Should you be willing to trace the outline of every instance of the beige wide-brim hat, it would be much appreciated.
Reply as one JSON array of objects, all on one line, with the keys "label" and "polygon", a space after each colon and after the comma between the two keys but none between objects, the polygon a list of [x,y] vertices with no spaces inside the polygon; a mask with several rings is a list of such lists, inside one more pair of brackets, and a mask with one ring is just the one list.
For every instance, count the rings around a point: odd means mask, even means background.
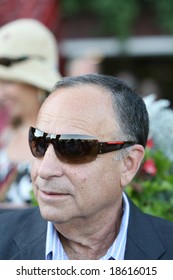
[{"label": "beige wide-brim hat", "polygon": [[7,80],[11,81],[22,82],[35,86],[38,88],[51,92],[52,88],[57,81],[61,79],[61,76],[58,70],[58,45],[56,40],[54,36],[50,30],[40,22],[34,19],[19,19],[5,25],[0,28],[0,58],[10,58],[14,59],[24,57],[28,57],[28,59],[15,63],[8,67],[0,64],[0,80]]}]

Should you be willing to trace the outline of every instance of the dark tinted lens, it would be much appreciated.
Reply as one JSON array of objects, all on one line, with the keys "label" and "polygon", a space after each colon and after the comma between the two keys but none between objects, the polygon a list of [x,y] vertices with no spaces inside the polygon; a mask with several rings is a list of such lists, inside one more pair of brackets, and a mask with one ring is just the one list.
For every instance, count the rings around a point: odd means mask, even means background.
[{"label": "dark tinted lens", "polygon": [[46,151],[48,145],[47,144],[45,140],[45,137],[35,137],[34,134],[35,130],[34,128],[30,128],[29,133],[29,144],[31,151],[34,157],[39,158],[43,157]]},{"label": "dark tinted lens", "polygon": [[37,158],[42,158],[44,155],[48,147],[49,143],[53,144],[54,148],[56,154],[62,161],[72,163],[83,163],[93,161],[96,157],[98,153],[98,142],[99,141],[95,140],[71,139],[59,140],[59,136],[58,139],[46,139],[46,137],[42,136],[35,136],[35,130],[34,128],[30,128],[29,133],[29,144],[32,154]]},{"label": "dark tinted lens", "polygon": [[76,163],[82,163],[89,162],[95,159],[96,158],[98,149],[97,140],[83,140],[77,139],[79,140],[73,139],[69,140],[60,140],[55,142],[54,146],[57,156],[61,156],[62,160],[67,162]]},{"label": "dark tinted lens", "polygon": [[43,157],[46,151],[48,146],[45,140],[46,139],[42,137],[38,137],[31,141],[31,150],[32,152],[35,157],[39,158]]}]

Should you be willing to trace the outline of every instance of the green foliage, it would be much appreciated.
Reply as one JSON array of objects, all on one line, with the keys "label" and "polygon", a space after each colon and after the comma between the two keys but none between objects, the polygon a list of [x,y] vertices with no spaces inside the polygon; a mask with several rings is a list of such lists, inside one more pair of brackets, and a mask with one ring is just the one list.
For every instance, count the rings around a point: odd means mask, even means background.
[{"label": "green foliage", "polygon": [[33,189],[31,192],[31,202],[32,206],[38,206],[38,203],[34,195]]},{"label": "green foliage", "polygon": [[[167,219],[173,221],[173,163],[160,151],[156,150],[152,147],[147,147],[145,156],[144,161],[136,177],[131,184],[127,187],[126,191],[129,196],[133,201],[143,212],[147,213]],[[148,162],[154,164],[155,168],[155,172],[148,172],[147,167]]]},{"label": "green foliage", "polygon": [[132,0],[90,0],[86,1],[78,0],[62,0],[61,3],[61,8],[63,16],[68,17],[75,17],[79,15],[93,14],[101,19],[101,25],[102,30],[106,30],[117,36],[121,39],[125,39],[132,34],[132,28],[135,23],[136,18],[140,15],[143,5],[147,5],[149,9],[153,10],[155,15],[155,19],[160,26],[162,30],[168,32],[173,33],[173,0],[152,0],[148,1]]},{"label": "green foliage", "polygon": [[115,0],[117,1],[111,0],[102,1],[98,0],[94,0],[96,1],[91,1],[94,11],[98,13],[101,17],[103,21],[104,25],[104,26],[107,30],[111,30],[115,32],[117,36],[118,36],[123,39],[130,35],[132,26],[136,17],[138,13],[138,9],[137,0]]},{"label": "green foliage", "polygon": [[86,12],[90,10],[90,1],[73,0],[64,0],[62,1],[61,2],[61,7],[62,13],[64,16],[71,17],[71,16],[73,17],[82,13]]},{"label": "green foliage", "polygon": [[154,0],[153,3],[156,10],[156,13],[158,21],[157,21],[160,26],[163,30],[163,31],[167,31],[171,33],[173,33],[173,1],[171,0]]},{"label": "green foliage", "polygon": [[65,16],[75,16],[90,13],[102,19],[102,29],[104,29],[115,34],[121,38],[124,38],[130,35],[131,28],[138,13],[138,9],[139,5],[137,6],[138,0],[100,0],[85,1],[77,0],[62,0],[62,11]]}]

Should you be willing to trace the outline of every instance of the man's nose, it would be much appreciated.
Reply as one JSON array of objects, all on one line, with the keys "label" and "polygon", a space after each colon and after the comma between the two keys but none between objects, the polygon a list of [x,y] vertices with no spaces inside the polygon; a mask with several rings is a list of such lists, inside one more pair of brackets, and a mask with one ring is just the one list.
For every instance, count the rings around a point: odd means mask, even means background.
[{"label": "man's nose", "polygon": [[50,177],[58,177],[63,175],[63,164],[58,158],[56,155],[52,144],[49,144],[49,145],[43,158],[39,159],[40,163],[38,169],[38,176],[42,178],[47,179]]}]

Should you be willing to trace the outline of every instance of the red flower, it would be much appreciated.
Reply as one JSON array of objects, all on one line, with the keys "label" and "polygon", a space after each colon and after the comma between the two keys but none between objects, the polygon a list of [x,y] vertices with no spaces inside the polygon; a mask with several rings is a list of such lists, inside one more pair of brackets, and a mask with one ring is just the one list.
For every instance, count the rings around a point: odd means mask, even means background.
[{"label": "red flower", "polygon": [[151,159],[149,159],[145,161],[142,168],[144,172],[152,176],[155,176],[157,172],[157,169],[155,164],[153,160]]},{"label": "red flower", "polygon": [[147,140],[147,142],[146,147],[151,148],[153,148],[154,144],[153,138],[152,140],[151,138]]}]

